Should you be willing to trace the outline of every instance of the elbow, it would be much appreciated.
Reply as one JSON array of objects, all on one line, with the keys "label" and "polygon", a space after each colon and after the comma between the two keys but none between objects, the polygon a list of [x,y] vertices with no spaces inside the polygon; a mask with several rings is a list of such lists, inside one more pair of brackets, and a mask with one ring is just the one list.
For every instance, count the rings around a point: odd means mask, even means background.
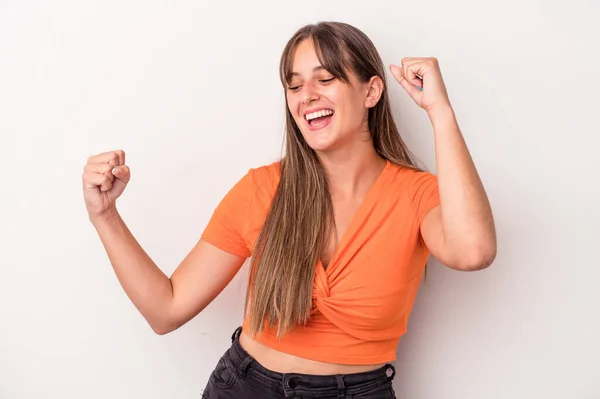
[{"label": "elbow", "polygon": [[471,272],[472,271],[479,271],[488,268],[493,262],[494,261],[485,260],[481,261],[477,261],[463,264],[457,268],[458,270],[463,271]]},{"label": "elbow", "polygon": [[174,303],[173,296],[173,288],[171,280],[169,279],[168,289],[166,294],[167,298],[161,305],[152,309],[152,313],[147,315],[146,320],[156,335],[165,335],[179,328],[182,325],[176,321],[178,321],[173,303]]},{"label": "elbow", "polygon": [[151,325],[152,330],[158,335],[165,335],[170,333],[178,329],[181,326],[169,325],[164,325],[160,326],[156,325]]},{"label": "elbow", "polygon": [[472,249],[469,251],[461,251],[461,255],[456,255],[450,258],[447,263],[443,262],[444,264],[453,269],[461,271],[479,271],[488,268],[495,260],[497,251],[495,243],[492,245],[480,246],[476,249]]},{"label": "elbow", "polygon": [[155,334],[160,335],[160,336],[165,335],[173,331],[173,329],[162,327],[150,325]]},{"label": "elbow", "polygon": [[497,251],[495,245],[488,248],[482,249],[474,252],[467,257],[465,259],[459,266],[458,269],[462,271],[477,271],[485,269],[489,267],[495,260]]},{"label": "elbow", "polygon": [[178,329],[181,326],[171,321],[167,320],[163,320],[152,322],[147,320],[154,333],[158,335],[165,335]]}]

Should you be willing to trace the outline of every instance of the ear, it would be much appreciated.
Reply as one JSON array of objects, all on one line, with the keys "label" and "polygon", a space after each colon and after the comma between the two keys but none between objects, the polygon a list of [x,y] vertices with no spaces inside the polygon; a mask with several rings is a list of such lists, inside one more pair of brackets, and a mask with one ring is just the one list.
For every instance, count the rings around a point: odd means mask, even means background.
[{"label": "ear", "polygon": [[384,85],[382,79],[378,76],[372,76],[366,85],[368,89],[367,96],[365,100],[365,107],[370,108],[374,107],[378,102],[381,97],[383,90]]}]

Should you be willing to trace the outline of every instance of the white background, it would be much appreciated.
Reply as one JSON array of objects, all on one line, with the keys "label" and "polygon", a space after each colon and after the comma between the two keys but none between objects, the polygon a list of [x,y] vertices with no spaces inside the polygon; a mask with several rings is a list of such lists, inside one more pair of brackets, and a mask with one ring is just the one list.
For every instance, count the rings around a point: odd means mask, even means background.
[{"label": "white background", "polygon": [[[599,398],[600,264],[596,250],[600,241],[599,138],[600,7],[596,1],[430,1],[258,2],[2,0],[0,4],[0,190],[0,398],[197,398],[241,318],[246,268],[199,317],[167,336],[156,336],[122,291],[85,210],[81,190],[81,175],[87,156],[113,149],[125,149],[133,178],[118,207],[137,240],[169,276],[198,239],[218,201],[247,170],[276,160],[282,154],[284,97],[278,78],[278,61],[286,41],[302,25],[323,20],[347,21],[361,29],[374,41],[386,65],[410,56],[437,56],[458,120],[491,200],[497,224],[499,251],[495,263],[483,272],[456,272],[433,261],[426,285],[422,285],[407,331],[398,348],[396,388],[398,397],[414,399],[521,398]],[[435,148],[429,120],[395,81],[389,80],[395,114],[406,143],[433,172]]]}]

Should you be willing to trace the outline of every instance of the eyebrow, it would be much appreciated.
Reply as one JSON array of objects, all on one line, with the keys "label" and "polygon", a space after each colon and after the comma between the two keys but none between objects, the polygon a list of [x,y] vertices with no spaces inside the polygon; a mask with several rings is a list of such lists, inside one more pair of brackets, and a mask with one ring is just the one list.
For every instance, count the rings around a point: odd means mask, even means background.
[{"label": "eyebrow", "polygon": [[[318,66],[313,68],[313,72],[321,71],[322,70],[326,70],[325,67],[321,66]],[[290,78],[296,76],[300,76],[300,74],[296,72],[291,72],[289,76]]]}]

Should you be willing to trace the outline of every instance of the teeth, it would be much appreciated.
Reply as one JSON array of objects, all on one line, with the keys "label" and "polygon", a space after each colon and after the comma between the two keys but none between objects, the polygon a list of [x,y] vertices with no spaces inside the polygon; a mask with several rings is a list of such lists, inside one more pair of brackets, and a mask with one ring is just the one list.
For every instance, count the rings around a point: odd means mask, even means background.
[{"label": "teeth", "polygon": [[333,114],[333,111],[331,110],[321,110],[316,112],[310,113],[305,115],[306,120],[309,121],[316,118],[325,116]]}]

